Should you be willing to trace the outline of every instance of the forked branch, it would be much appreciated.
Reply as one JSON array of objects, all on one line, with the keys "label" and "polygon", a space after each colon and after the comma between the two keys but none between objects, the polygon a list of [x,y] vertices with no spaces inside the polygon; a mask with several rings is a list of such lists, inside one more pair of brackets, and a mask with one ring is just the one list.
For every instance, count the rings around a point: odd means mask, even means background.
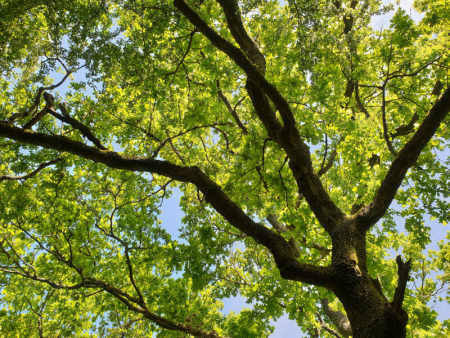
[{"label": "forked branch", "polygon": [[258,66],[252,63],[244,52],[222,37],[210,27],[208,25],[184,0],[174,0],[174,5],[208,40],[210,40],[213,45],[230,57],[263,92],[270,98],[280,113],[286,128],[295,128],[295,120],[288,103],[281,94],[272,84],[268,82],[260,71]]},{"label": "forked branch", "polygon": [[[289,166],[297,183],[300,192],[305,198],[319,221],[326,231],[332,232],[338,222],[344,218],[344,214],[333,202],[314,171],[308,147],[301,138],[292,112],[288,103],[276,88],[266,80],[257,65],[250,61],[245,53],[217,33],[183,0],[174,0],[174,4],[185,16],[211,43],[230,57],[246,74],[248,78],[246,87],[253,104],[270,137],[284,149],[289,159]],[[235,30],[236,41],[244,47],[248,36],[237,36],[244,33],[239,22],[240,18],[236,2],[220,2],[225,11],[230,32]],[[281,117],[283,125],[279,121],[267,98],[273,102]],[[237,23],[238,27],[231,27],[232,22]],[[233,14],[233,7],[236,11]]]}]

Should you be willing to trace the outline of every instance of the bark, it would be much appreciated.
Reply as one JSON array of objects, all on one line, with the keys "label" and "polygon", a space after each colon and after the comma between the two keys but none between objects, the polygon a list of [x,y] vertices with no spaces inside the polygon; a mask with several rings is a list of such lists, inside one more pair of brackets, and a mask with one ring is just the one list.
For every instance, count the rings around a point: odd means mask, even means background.
[{"label": "bark", "polygon": [[[351,264],[345,268],[343,263],[342,267],[348,271],[342,274],[339,285],[333,291],[342,303],[346,311],[349,320],[351,324],[352,334],[352,338],[402,338],[406,337],[406,327],[408,319],[406,312],[402,309],[401,304],[403,297],[394,297],[393,302],[386,302],[374,285],[370,277],[366,271],[359,271]],[[402,277],[399,281],[399,285],[398,289],[405,290],[406,284],[402,282],[408,279],[409,269],[402,269]]]},{"label": "bark", "polygon": [[410,268],[410,262],[404,264],[398,256],[397,261],[399,268],[399,274],[398,291],[390,303],[384,297],[370,275],[367,270],[366,259],[365,231],[359,227],[356,222],[347,220],[340,227],[340,231],[335,233],[332,239],[333,246],[332,253],[332,267],[336,274],[332,290],[344,306],[347,317],[351,324],[352,338],[404,338],[406,334],[407,314],[402,308],[402,303]]},{"label": "bark", "polygon": [[402,309],[398,310],[393,307],[391,303],[386,303],[370,285],[366,278],[366,282],[356,283],[348,283],[353,288],[344,287],[340,290],[334,290],[335,293],[344,305],[351,324],[353,334],[352,338],[401,338],[406,337],[406,326],[408,319],[406,312]]}]

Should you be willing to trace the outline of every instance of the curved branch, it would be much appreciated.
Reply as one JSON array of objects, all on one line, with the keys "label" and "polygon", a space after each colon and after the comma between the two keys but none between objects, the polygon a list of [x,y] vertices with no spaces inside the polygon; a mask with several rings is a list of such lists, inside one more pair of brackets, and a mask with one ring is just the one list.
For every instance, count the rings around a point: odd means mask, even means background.
[{"label": "curved branch", "polygon": [[71,285],[66,285],[57,283],[48,279],[27,273],[21,272],[15,269],[14,267],[0,266],[0,271],[4,273],[17,275],[36,281],[48,284],[50,286],[56,289],[60,289],[71,290],[79,289],[84,287],[87,288],[94,288],[97,286],[91,286],[89,283],[83,282]]},{"label": "curved branch", "polygon": [[161,74],[164,75],[166,79],[169,75],[172,75],[176,73],[181,65],[185,62],[184,61],[188,54],[191,49],[193,38],[195,34],[198,31],[194,30],[189,35],[189,39],[188,46],[185,52],[182,57],[175,70],[165,74]]},{"label": "curved branch", "polygon": [[115,152],[94,148],[60,135],[48,135],[18,128],[5,123],[0,123],[0,136],[26,143],[42,147],[70,153],[92,161],[102,163],[109,167],[123,170],[149,172],[154,173],[183,182],[192,183],[203,193],[207,202],[233,226],[270,250],[283,278],[300,281],[328,288],[332,288],[332,269],[328,267],[314,266],[298,262],[290,244],[280,235],[262,225],[255,222],[235,203],[224,193],[222,189],[197,167],[181,166],[165,161],[148,158],[134,157],[119,154]]},{"label": "curved branch", "polygon": [[167,137],[166,139],[162,140],[158,146],[153,152],[151,158],[156,158],[161,150],[168,142],[170,143],[172,139],[174,139],[180,136],[182,136],[194,130],[200,129],[203,128],[214,128],[217,126],[233,125],[230,123],[215,123],[213,124],[205,125],[195,126],[179,133],[175,135]]},{"label": "curved branch", "polygon": [[397,192],[408,170],[417,160],[422,151],[436,132],[442,121],[446,118],[450,111],[450,86],[435,103],[426,116],[423,121],[409,141],[404,145],[393,161],[378,191],[373,200],[358,213],[354,217],[358,223],[360,228],[366,231],[378,221],[384,214],[389,207]]},{"label": "curved branch", "polygon": [[57,158],[57,159],[47,162],[41,164],[32,172],[28,174],[17,176],[6,175],[0,176],[0,182],[6,180],[24,180],[32,177],[36,175],[38,172],[47,167],[63,160],[62,158]]},{"label": "curved branch", "polygon": [[288,103],[281,94],[272,84],[267,81],[257,66],[256,66],[249,60],[244,52],[222,37],[211,28],[207,24],[184,0],[174,0],[174,5],[207,39],[211,41],[212,44],[231,58],[262,91],[268,96],[275,105],[279,112],[287,129],[291,129],[295,128],[295,120]]},{"label": "curved branch", "polygon": [[412,77],[413,77],[417,75],[423,70],[429,66],[433,64],[438,61],[441,57],[437,57],[437,58],[433,60],[428,62],[421,67],[416,71],[412,73],[404,74],[406,73],[396,74],[392,74],[387,76],[385,83],[390,80],[395,78]]},{"label": "curved branch", "polygon": [[[58,87],[63,84],[68,77],[73,73],[84,67],[85,65],[79,67],[74,70],[69,71],[64,63],[58,58],[53,58],[58,61],[62,64],[66,71],[66,73],[62,80],[56,84],[46,87],[40,87],[31,107],[26,111],[22,113],[17,113],[12,115],[9,119],[9,123],[13,123],[17,117],[21,117],[23,118],[29,115],[33,110],[37,109],[40,102],[40,97],[42,93],[46,90],[52,90]],[[29,128],[36,123],[39,119],[33,119],[26,124],[29,125]],[[39,113],[45,113],[44,110]]]},{"label": "curved branch", "polygon": [[264,55],[261,52],[255,42],[248,34],[243,24],[242,19],[240,13],[240,9],[237,0],[216,0],[220,5],[224,11],[225,16],[227,21],[228,27],[235,40],[250,60],[255,66],[262,75],[266,74],[265,73],[266,67],[266,63]]},{"label": "curved branch", "polygon": [[51,115],[52,115],[58,119],[69,124],[76,129],[80,131],[83,135],[83,136],[87,138],[99,148],[99,149],[103,150],[107,150],[107,148],[103,146],[99,139],[96,137],[94,135],[89,128],[80,122],[73,118],[68,115],[62,115],[58,113],[51,108],[46,109],[49,111]]},{"label": "curved branch", "polygon": [[323,162],[321,167],[317,173],[318,176],[320,177],[327,173],[332,167],[335,159],[337,155],[337,152],[336,148],[338,147],[335,147],[331,153],[325,165],[325,160],[326,154],[324,155]]}]

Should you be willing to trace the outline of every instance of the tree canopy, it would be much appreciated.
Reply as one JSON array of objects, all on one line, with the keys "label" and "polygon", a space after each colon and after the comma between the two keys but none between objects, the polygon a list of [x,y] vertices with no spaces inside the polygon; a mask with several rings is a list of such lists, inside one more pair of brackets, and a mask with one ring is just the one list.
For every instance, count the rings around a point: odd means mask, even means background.
[{"label": "tree canopy", "polygon": [[[450,253],[449,236],[435,244],[438,250],[429,250],[431,227],[425,220],[430,216],[438,227],[449,222],[450,199],[449,122],[450,13],[448,0],[416,0],[414,6],[424,17],[417,23],[403,9],[374,0],[287,0],[173,0],[2,0],[0,6],[0,279],[0,333],[6,337],[268,337],[273,330],[269,320],[288,314],[309,337],[442,337],[450,335],[450,321],[439,321],[431,302],[449,301]],[[162,203],[176,189],[181,191],[182,223],[180,239],[174,239],[158,220]],[[223,298],[242,295],[254,308],[228,314],[221,313]],[[379,31],[370,27],[371,18],[394,10],[390,24]]]}]

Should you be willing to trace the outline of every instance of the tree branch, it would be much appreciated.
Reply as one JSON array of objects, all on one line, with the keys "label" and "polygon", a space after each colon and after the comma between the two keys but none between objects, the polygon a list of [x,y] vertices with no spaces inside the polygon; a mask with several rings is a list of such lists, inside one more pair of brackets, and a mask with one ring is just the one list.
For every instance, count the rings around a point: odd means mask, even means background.
[{"label": "tree branch", "polygon": [[355,99],[358,109],[365,114],[366,118],[369,118],[370,116],[369,112],[367,110],[364,106],[359,95],[359,85],[356,81],[355,88]]},{"label": "tree branch", "polygon": [[161,74],[166,76],[164,77],[167,78],[168,76],[176,73],[181,65],[183,64],[185,59],[187,56],[187,55],[191,49],[193,38],[196,32],[196,29],[189,34],[189,39],[188,46],[180,61],[177,66],[175,70],[165,74]]},{"label": "tree branch", "polygon": [[[31,107],[26,111],[22,113],[17,113],[12,115],[9,119],[9,123],[13,123],[19,116],[23,118],[29,115],[33,110],[37,109],[40,102],[40,97],[42,93],[46,90],[52,90],[58,87],[63,84],[68,77],[73,73],[84,67],[84,65],[79,67],[75,70],[69,71],[65,64],[62,62],[60,58],[52,58],[55,60],[59,61],[62,65],[66,71],[66,73],[62,80],[58,83],[47,87],[40,87]],[[46,113],[43,109],[39,114],[43,114],[38,118],[34,118],[26,124],[29,129],[33,125]]]},{"label": "tree branch", "polygon": [[147,309],[144,298],[140,290],[135,281],[131,261],[129,255],[129,250],[127,245],[125,243],[125,253],[127,265],[128,266],[129,278],[139,298],[139,305],[145,309]]},{"label": "tree branch", "polygon": [[[322,176],[329,171],[332,167],[335,159],[337,155],[337,151],[336,148],[334,148],[329,157],[325,165],[324,161],[321,167],[317,173],[317,174],[320,178]],[[325,155],[323,159],[325,162]]]},{"label": "tree branch", "polygon": [[407,282],[409,281],[409,275],[411,268],[411,258],[406,263],[402,261],[401,256],[399,255],[395,258],[398,266],[398,271],[397,273],[399,277],[393,300],[391,303],[394,310],[398,312],[401,310],[402,305],[406,289]]},{"label": "tree branch", "polygon": [[350,323],[347,317],[340,311],[335,311],[329,306],[329,302],[327,298],[323,298],[325,299],[321,299],[322,306],[325,314],[333,323],[338,329],[340,334],[345,337],[349,337],[352,336],[352,331]]},{"label": "tree branch", "polygon": [[[184,0],[174,0],[174,5],[207,39],[211,41],[212,44],[231,58],[262,91],[268,96],[275,105],[279,112],[287,129],[291,129],[295,128],[295,120],[288,103],[274,86],[267,81],[257,66],[256,66],[249,60],[244,52],[222,37],[211,28],[208,25]],[[243,37],[241,42],[245,43]],[[229,6],[236,6],[230,3]],[[225,8],[229,5],[225,4]],[[237,12],[235,16],[239,16]]]},{"label": "tree branch", "polygon": [[414,124],[418,121],[419,117],[420,116],[416,113],[415,112],[408,124],[403,124],[395,128],[396,132],[393,134],[391,134],[391,138],[393,139],[399,136],[404,136],[409,134],[413,132],[414,130]]},{"label": "tree branch", "polygon": [[354,217],[358,223],[360,228],[367,231],[372,226],[381,218],[389,207],[397,192],[408,170],[417,160],[420,154],[434,135],[442,122],[450,112],[450,86],[435,103],[426,116],[423,121],[409,141],[404,145],[393,161],[378,191],[373,200],[358,213]]},{"label": "tree branch", "polygon": [[216,0],[220,5],[224,11],[225,16],[227,21],[228,27],[235,40],[241,48],[245,53],[249,59],[255,66],[262,75],[264,75],[266,68],[266,63],[264,55],[261,52],[255,42],[248,34],[243,24],[240,12],[240,9],[237,0]]},{"label": "tree branch", "polygon": [[154,159],[128,156],[111,151],[97,149],[61,135],[48,135],[18,128],[5,123],[0,123],[0,136],[26,143],[50,149],[67,152],[86,159],[102,163],[112,168],[133,171],[140,171],[154,173],[183,182],[192,183],[203,193],[207,202],[233,226],[269,249],[272,253],[283,278],[300,281],[329,288],[331,287],[332,280],[331,276],[332,272],[329,267],[314,266],[298,262],[290,244],[280,235],[262,225],[255,222],[236,204],[222,191],[221,187],[211,180],[197,167],[180,166],[169,162]]},{"label": "tree branch", "polygon": [[47,162],[41,164],[32,172],[28,174],[17,176],[6,175],[0,176],[0,182],[6,180],[24,180],[32,177],[36,175],[38,172],[47,167],[58,162],[63,161],[63,159],[61,158],[57,158],[57,159]]},{"label": "tree branch", "polygon": [[227,123],[217,123],[206,125],[195,126],[179,133],[175,135],[167,137],[166,139],[162,140],[158,146],[153,152],[151,158],[156,158],[161,150],[168,142],[170,143],[172,139],[174,139],[180,136],[182,136],[194,130],[200,129],[203,128],[214,128],[217,126],[233,125],[229,122],[225,122]]},{"label": "tree branch", "polygon": [[231,115],[232,115],[236,123],[243,132],[244,134],[248,134],[248,130],[247,129],[242,123],[238,116],[236,111],[235,108],[233,109],[230,103],[227,98],[220,89],[218,92],[218,94],[219,98],[223,101]]},{"label": "tree branch", "polygon": [[94,135],[89,128],[80,122],[73,118],[68,115],[62,115],[58,113],[51,108],[48,108],[48,110],[51,114],[52,115],[58,119],[69,124],[76,129],[80,131],[83,135],[83,136],[87,138],[99,148],[99,149],[103,150],[107,150],[109,148],[104,147],[98,138],[94,136]]},{"label": "tree branch", "polygon": [[[291,225],[286,225],[278,220],[278,217],[270,213],[266,218],[275,230],[280,233],[288,232],[288,226],[291,230],[295,228]],[[313,242],[309,244],[308,243],[305,236],[301,236],[303,237],[298,241],[305,247],[318,250],[321,254],[325,256],[329,254],[331,250],[319,244]],[[289,238],[289,243],[294,246],[296,251],[301,252],[301,251],[293,237]]]}]

